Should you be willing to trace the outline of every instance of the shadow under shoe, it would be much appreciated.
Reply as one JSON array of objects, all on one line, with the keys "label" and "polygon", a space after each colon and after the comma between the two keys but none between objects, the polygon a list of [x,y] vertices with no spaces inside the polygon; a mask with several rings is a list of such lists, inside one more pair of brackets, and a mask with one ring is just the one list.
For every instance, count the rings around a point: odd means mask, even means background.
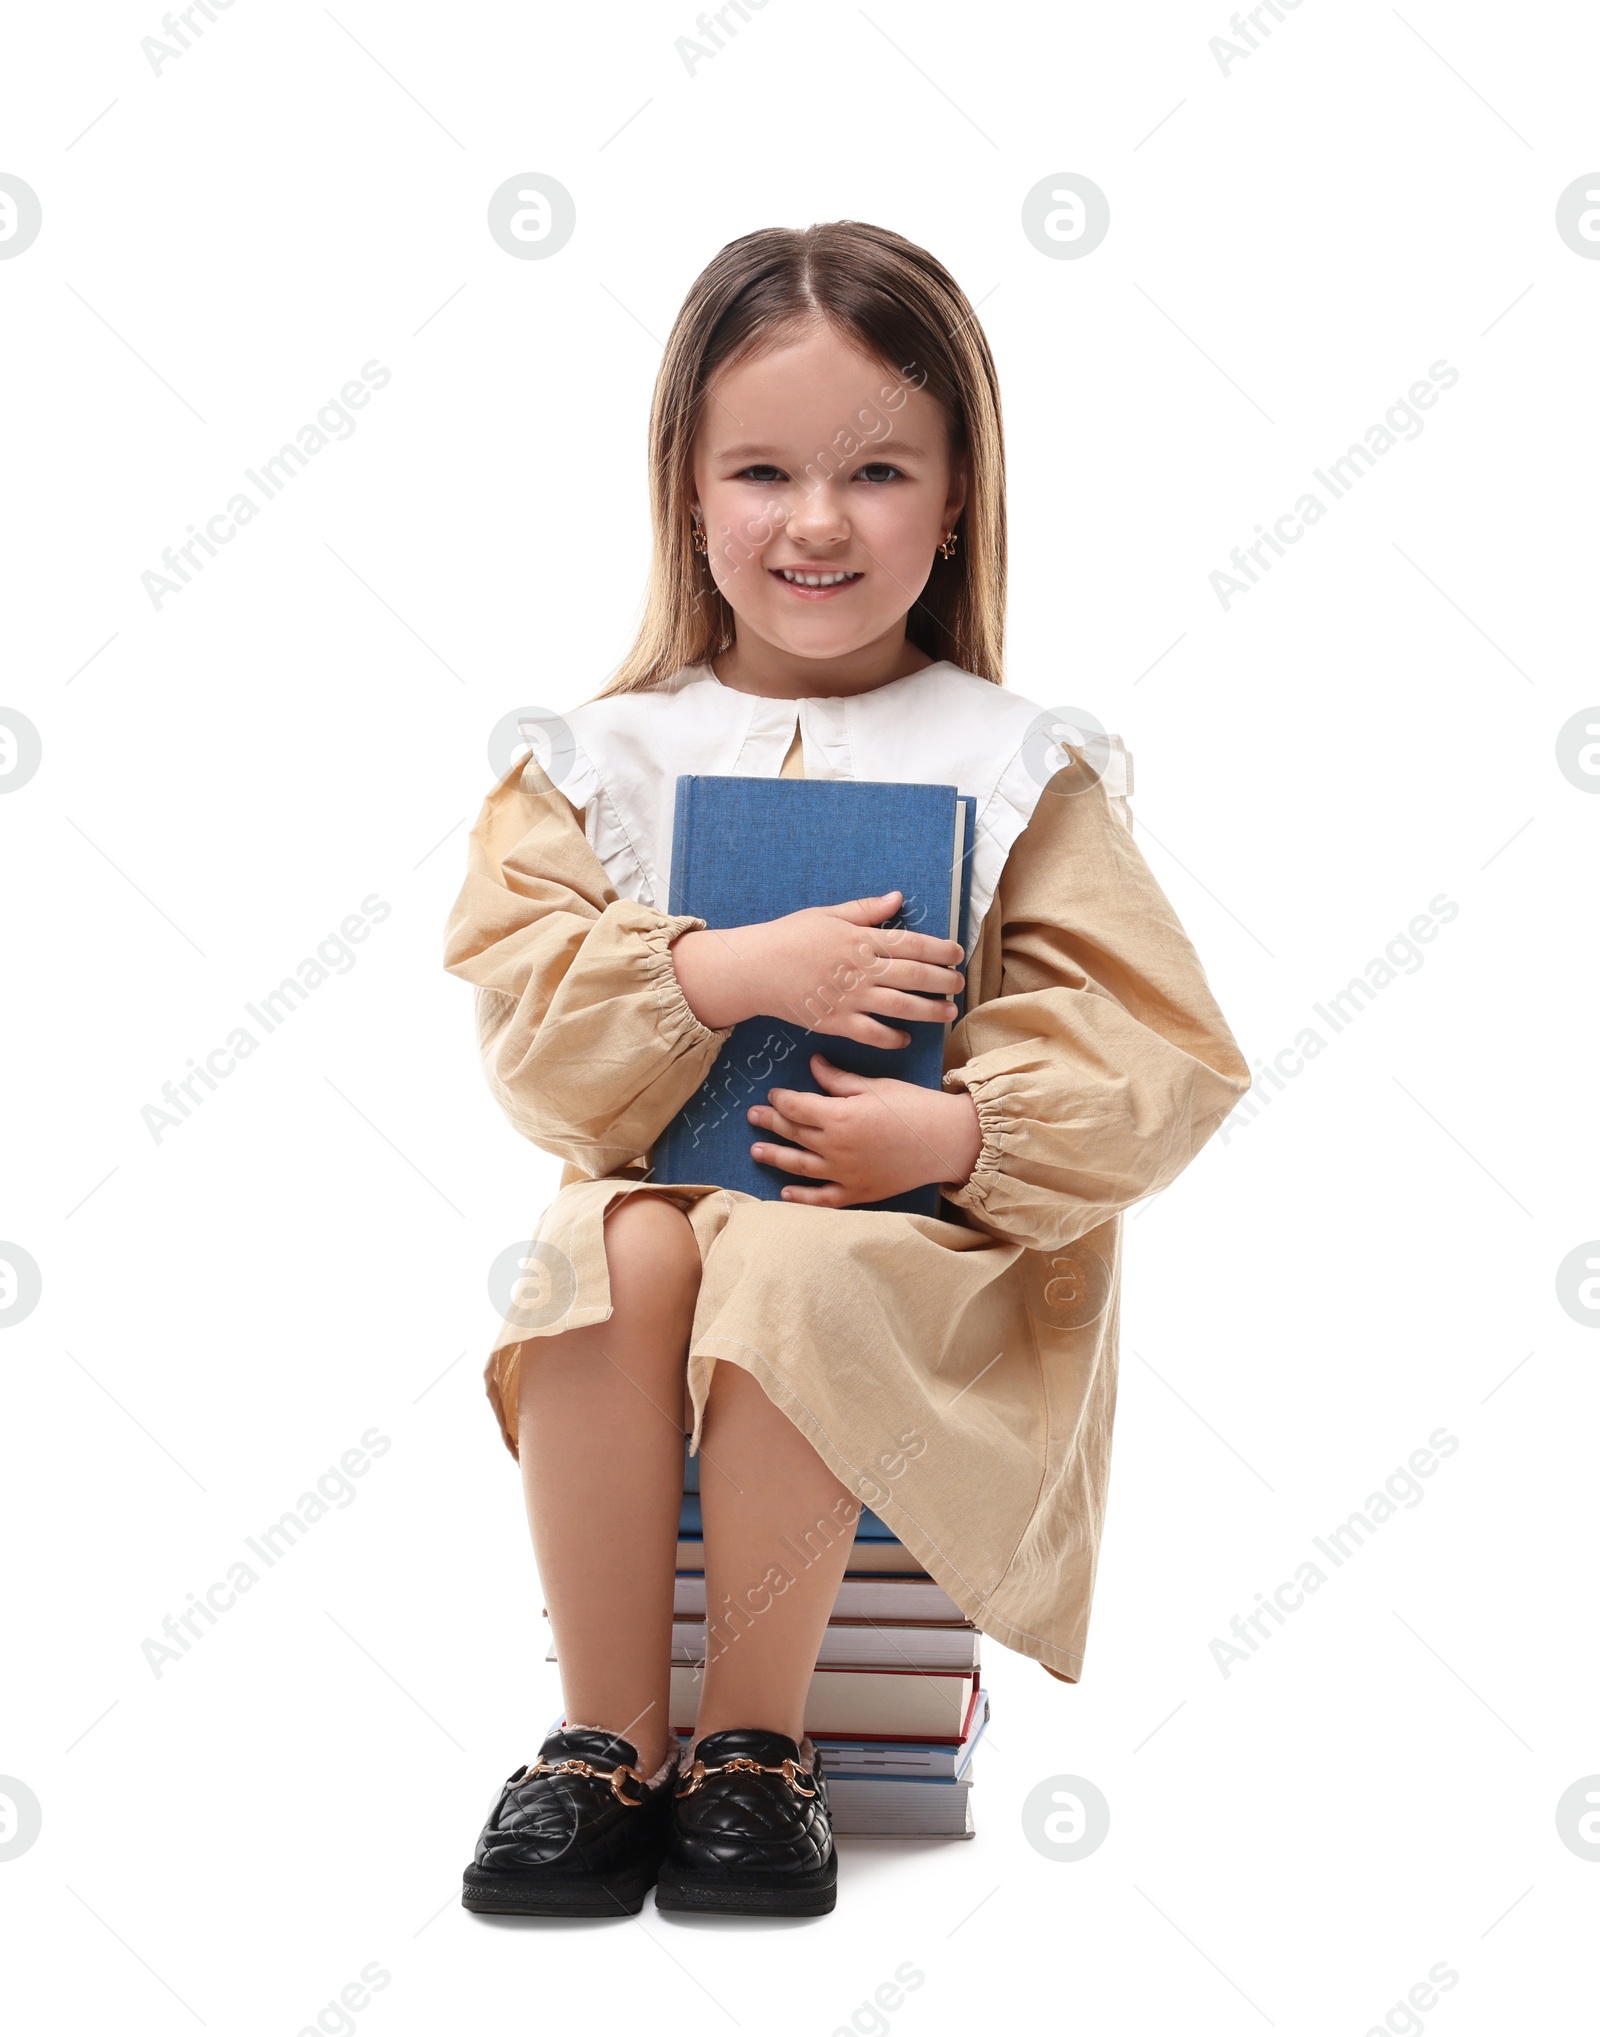
[{"label": "shadow under shoe", "polygon": [[728,1729],[700,1740],[694,1761],[676,1783],[670,1845],[656,1884],[658,1910],[760,1916],[825,1914],[836,1906],[837,1861],[825,1784],[817,1747],[762,1729]]},{"label": "shadow under shoe", "polygon": [[651,1788],[639,1773],[634,1745],[604,1731],[579,1727],[550,1733],[535,1763],[516,1770],[502,1786],[463,1878],[463,1907],[480,1913],[577,1916],[613,1916],[637,1913],[656,1877],[670,1834],[676,1759],[663,1781]]}]

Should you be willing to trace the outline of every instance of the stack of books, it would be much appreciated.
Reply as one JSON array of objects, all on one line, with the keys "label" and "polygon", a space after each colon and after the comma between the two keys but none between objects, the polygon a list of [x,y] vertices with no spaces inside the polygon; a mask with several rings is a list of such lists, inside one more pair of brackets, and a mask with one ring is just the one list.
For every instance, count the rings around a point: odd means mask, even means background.
[{"label": "stack of books", "polygon": [[[836,1834],[859,1836],[967,1837],[973,1833],[971,1761],[989,1714],[988,1695],[979,1685],[979,1633],[880,1518],[864,1508],[807,1696],[803,1727],[821,1750]],[[686,1458],[675,1584],[671,1692],[673,1730],[687,1736],[693,1731],[707,1651],[707,1609],[699,1490],[700,1458]],[[737,1646],[742,1633],[758,1624],[762,1612],[723,1607],[718,1625],[718,1646]],[[796,1541],[793,1568],[808,1560],[803,1540]]]}]

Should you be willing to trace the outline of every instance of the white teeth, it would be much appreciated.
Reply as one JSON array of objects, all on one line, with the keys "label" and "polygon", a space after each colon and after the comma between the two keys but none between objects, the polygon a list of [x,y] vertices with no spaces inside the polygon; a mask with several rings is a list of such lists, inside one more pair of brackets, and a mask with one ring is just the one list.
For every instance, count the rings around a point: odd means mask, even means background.
[{"label": "white teeth", "polygon": [[846,572],[837,572],[814,574],[806,574],[784,569],[779,569],[785,579],[792,584],[814,587],[830,586],[859,577],[858,573]]}]

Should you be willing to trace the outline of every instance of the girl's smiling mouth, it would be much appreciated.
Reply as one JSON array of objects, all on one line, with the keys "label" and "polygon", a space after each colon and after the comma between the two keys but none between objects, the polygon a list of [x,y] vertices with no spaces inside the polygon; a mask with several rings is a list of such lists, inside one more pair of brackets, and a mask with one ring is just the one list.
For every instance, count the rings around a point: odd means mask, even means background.
[{"label": "girl's smiling mouth", "polygon": [[813,600],[830,597],[859,582],[863,575],[860,571],[833,569],[801,569],[780,567],[769,569],[770,574],[801,598]]}]

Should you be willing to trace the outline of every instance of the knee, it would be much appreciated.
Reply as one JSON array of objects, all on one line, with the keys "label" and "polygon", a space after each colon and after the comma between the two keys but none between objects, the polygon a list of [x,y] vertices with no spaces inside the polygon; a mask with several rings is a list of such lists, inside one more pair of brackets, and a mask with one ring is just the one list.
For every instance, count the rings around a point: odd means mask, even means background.
[{"label": "knee", "polygon": [[689,1219],[681,1208],[659,1196],[635,1193],[620,1199],[607,1212],[604,1225],[607,1260],[615,1303],[624,1305],[637,1299],[656,1307],[692,1307],[699,1286],[701,1267],[699,1248]]}]

